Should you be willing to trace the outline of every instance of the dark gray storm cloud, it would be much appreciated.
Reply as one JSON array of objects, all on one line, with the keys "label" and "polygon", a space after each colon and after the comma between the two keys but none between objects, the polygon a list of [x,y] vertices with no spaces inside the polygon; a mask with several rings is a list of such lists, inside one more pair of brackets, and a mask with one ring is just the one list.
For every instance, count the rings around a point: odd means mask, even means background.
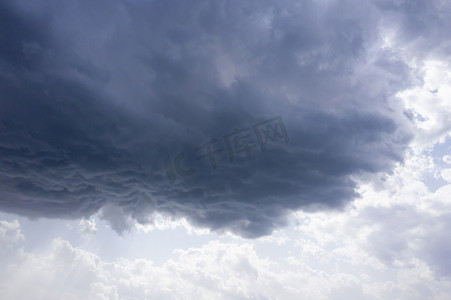
[{"label": "dark gray storm cloud", "polygon": [[410,26],[422,26],[419,20],[409,18],[418,11],[413,7],[401,8],[379,1],[137,1],[40,1],[0,2],[0,210],[32,217],[78,218],[100,212],[119,233],[126,229],[131,219],[146,224],[155,211],[177,218],[184,217],[194,224],[220,231],[229,230],[246,237],[261,236],[284,224],[288,213],[294,210],[340,209],[357,197],[353,176],[391,171],[396,162],[401,162],[410,138],[408,118],[394,95],[416,81],[403,59],[382,47],[381,27],[390,25],[386,13],[404,17],[396,23],[406,40],[415,41]]}]

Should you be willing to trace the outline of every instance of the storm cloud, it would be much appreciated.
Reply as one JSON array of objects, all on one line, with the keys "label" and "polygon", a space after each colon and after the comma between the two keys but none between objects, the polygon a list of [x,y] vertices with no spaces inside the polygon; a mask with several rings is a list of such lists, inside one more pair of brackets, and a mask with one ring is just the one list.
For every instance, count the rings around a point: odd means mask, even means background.
[{"label": "storm cloud", "polygon": [[[17,4],[0,1],[0,209],[34,218],[86,218],[98,212],[119,232],[126,230],[132,222],[151,223],[153,211],[175,218],[185,218],[194,224],[221,232],[230,231],[245,237],[261,237],[284,225],[291,211],[341,209],[358,197],[353,176],[391,172],[396,163],[400,163],[411,138],[411,117],[395,94],[414,84],[417,79],[402,58],[384,48],[384,29],[393,18],[399,17],[399,31],[406,43],[423,43],[411,32],[429,33],[432,29],[410,17],[416,9],[409,6],[395,6],[378,1],[197,1],[23,1]],[[205,152],[205,145],[211,145],[213,153]]]}]

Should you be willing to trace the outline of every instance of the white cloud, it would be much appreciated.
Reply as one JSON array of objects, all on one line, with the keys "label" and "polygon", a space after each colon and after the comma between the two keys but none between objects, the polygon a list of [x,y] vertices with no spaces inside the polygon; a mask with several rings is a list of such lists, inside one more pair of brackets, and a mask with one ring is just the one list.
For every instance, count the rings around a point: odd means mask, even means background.
[{"label": "white cloud", "polygon": [[[307,214],[302,217],[310,220],[297,227],[301,232],[285,232],[283,246],[292,249],[291,254],[272,259],[261,255],[255,248],[256,244],[270,245],[275,243],[271,240],[246,241],[240,238],[231,241],[231,235],[223,238],[229,241],[213,240],[201,246],[175,250],[174,257],[158,265],[148,259],[120,259],[109,262],[93,253],[74,246],[70,242],[56,238],[48,249],[38,252],[22,251],[12,260],[1,262],[7,265],[0,283],[0,292],[6,299],[29,299],[30,295],[35,299],[236,299],[347,299],[351,297],[361,299],[441,299],[451,296],[451,282],[445,277],[438,281],[436,276],[446,271],[445,266],[441,270],[436,268],[439,260],[433,261],[437,256],[434,249],[439,241],[445,242],[446,228],[440,220],[434,222],[415,219],[405,222],[414,213],[400,205],[379,210],[371,210],[369,205],[357,210],[353,216],[345,214]],[[401,251],[396,252],[399,237],[408,244],[407,255]],[[21,230],[17,222],[10,222],[6,227],[13,228],[14,236]],[[436,232],[430,239],[424,239],[430,232]],[[424,230],[411,231],[416,226]],[[446,254],[447,248],[441,248],[444,252],[438,254]],[[391,261],[383,256],[392,256]]]},{"label": "white cloud", "polygon": [[150,221],[148,224],[135,224],[135,227],[140,231],[147,233],[151,232],[155,230],[165,230],[169,229],[173,230],[177,228],[184,228],[187,234],[205,235],[211,232],[210,230],[196,227],[189,223],[185,218],[181,218],[176,220],[170,216],[155,212],[149,217]]},{"label": "white cloud", "polygon": [[448,182],[451,182],[451,169],[444,169],[442,170],[441,171],[441,175],[444,180]]},{"label": "white cloud", "polygon": [[20,226],[18,221],[16,220],[15,220],[11,222],[4,221],[0,221],[0,253],[5,252],[10,249],[18,242],[24,239],[24,237],[20,230]]},{"label": "white cloud", "polygon": [[89,236],[94,235],[98,232],[97,231],[95,220],[90,220],[82,219],[79,224],[79,231],[81,235],[86,237]]},{"label": "white cloud", "polygon": [[407,109],[410,110],[418,128],[417,133],[417,138],[414,144],[418,147],[430,147],[439,142],[444,142],[446,137],[450,136],[451,128],[451,80],[450,65],[447,61],[441,60],[431,60],[426,61],[415,70],[424,74],[423,78],[423,83],[398,93],[398,97],[402,99]]}]

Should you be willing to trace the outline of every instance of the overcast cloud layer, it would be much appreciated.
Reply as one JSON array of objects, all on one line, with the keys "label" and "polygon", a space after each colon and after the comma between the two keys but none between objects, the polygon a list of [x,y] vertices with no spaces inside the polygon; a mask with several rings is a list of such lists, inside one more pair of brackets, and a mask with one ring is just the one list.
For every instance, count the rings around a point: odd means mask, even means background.
[{"label": "overcast cloud layer", "polygon": [[[341,209],[357,197],[355,176],[391,172],[397,162],[402,162],[413,135],[412,128],[417,116],[413,110],[406,110],[396,94],[419,83],[421,77],[387,44],[402,43],[407,54],[414,48],[416,58],[445,57],[447,46],[449,5],[441,1],[341,1],[193,1],[42,1],[0,2],[0,209],[30,217],[75,218],[87,217],[98,212],[120,233],[134,222],[151,222],[150,215],[156,211],[178,218],[184,217],[194,224],[220,231],[228,230],[246,237],[261,236],[284,224],[288,213],[299,209],[310,210]],[[238,152],[231,162],[226,149],[215,154],[216,168],[196,148],[216,139],[214,150],[226,148],[224,136],[245,128],[255,143],[247,156]],[[284,125],[287,135],[268,142],[262,151],[253,126],[279,116],[279,130]],[[183,170],[166,172],[168,158],[173,159],[183,152]]]}]

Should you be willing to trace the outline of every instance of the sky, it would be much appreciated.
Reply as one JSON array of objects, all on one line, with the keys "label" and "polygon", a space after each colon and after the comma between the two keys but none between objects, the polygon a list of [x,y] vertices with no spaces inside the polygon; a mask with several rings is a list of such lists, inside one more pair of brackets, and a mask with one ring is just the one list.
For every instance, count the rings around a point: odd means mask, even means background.
[{"label": "sky", "polygon": [[274,0],[244,1],[184,0],[12,1],[0,0],[0,267],[0,298],[8,299],[80,299],[451,299],[451,41],[451,3],[445,0],[322,0],[314,1]]}]

